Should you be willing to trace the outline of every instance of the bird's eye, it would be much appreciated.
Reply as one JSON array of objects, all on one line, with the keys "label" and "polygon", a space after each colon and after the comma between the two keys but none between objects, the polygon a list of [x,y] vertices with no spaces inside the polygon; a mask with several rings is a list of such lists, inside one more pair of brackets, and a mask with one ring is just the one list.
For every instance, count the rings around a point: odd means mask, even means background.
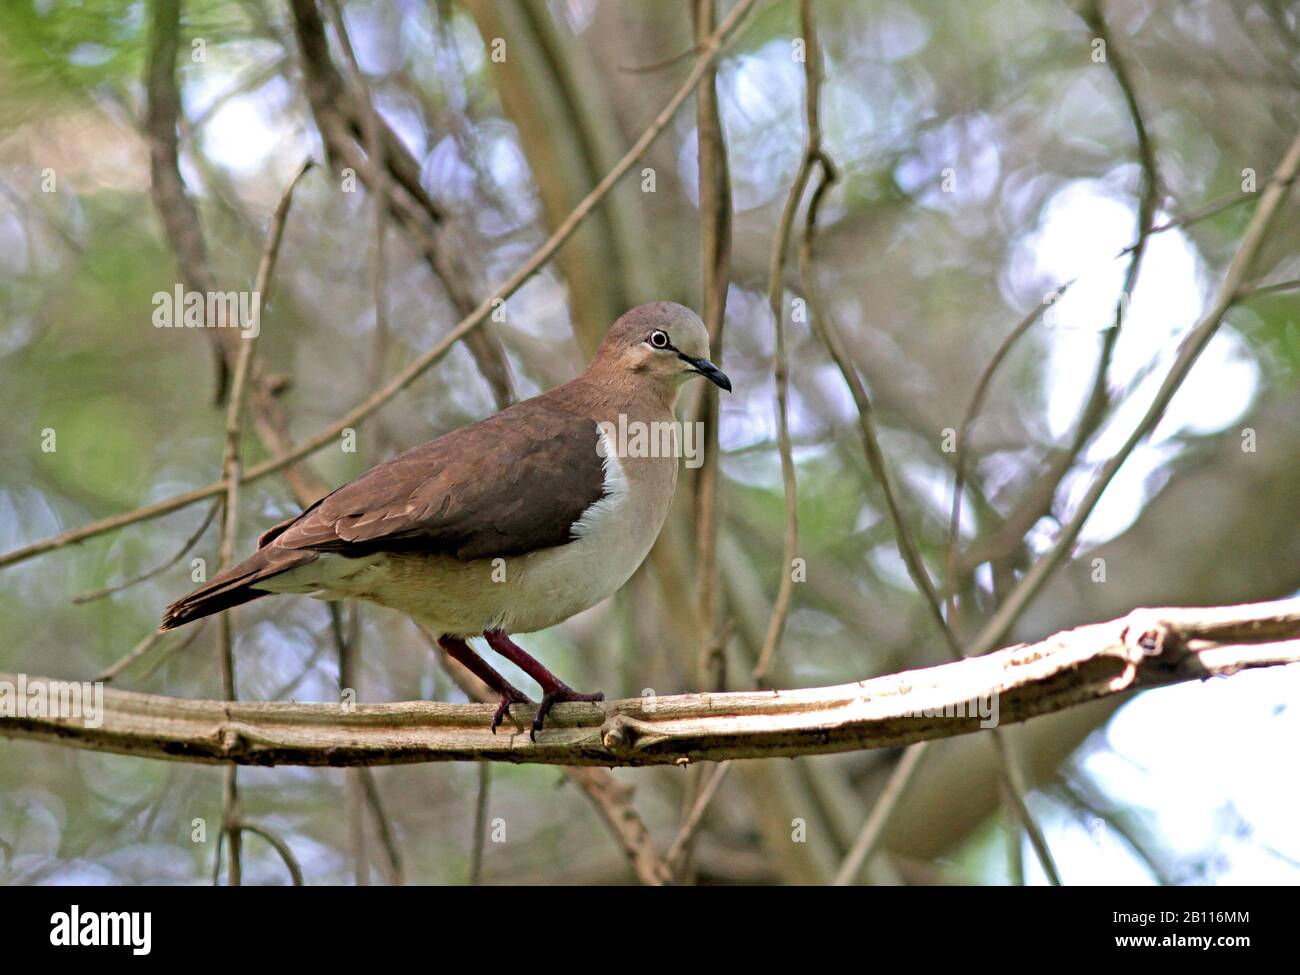
[{"label": "bird's eye", "polygon": [[666,349],[669,345],[669,339],[666,333],[661,330],[656,330],[651,332],[649,338],[649,342],[653,348],[660,349]]}]

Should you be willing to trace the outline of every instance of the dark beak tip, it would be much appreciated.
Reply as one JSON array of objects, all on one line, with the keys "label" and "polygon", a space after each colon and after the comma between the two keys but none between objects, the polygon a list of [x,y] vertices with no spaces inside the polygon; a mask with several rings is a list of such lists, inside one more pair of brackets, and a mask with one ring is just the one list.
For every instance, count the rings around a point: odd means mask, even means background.
[{"label": "dark beak tip", "polygon": [[691,359],[690,363],[695,371],[717,386],[728,392],[732,392],[732,384],[728,376],[711,361],[704,359]]}]

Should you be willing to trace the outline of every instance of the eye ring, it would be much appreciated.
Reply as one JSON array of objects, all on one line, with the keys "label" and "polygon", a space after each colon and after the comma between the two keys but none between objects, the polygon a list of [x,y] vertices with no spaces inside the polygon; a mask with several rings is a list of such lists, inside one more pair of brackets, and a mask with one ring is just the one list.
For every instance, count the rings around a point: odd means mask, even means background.
[{"label": "eye ring", "polygon": [[656,349],[667,349],[670,344],[667,333],[661,330],[656,329],[650,333],[648,341],[651,346]]}]

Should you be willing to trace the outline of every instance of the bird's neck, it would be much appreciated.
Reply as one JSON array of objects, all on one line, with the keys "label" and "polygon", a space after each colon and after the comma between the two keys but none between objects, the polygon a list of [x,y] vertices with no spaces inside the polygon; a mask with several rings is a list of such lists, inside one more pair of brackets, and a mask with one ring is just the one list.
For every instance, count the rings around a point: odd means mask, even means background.
[{"label": "bird's neck", "polygon": [[569,408],[581,408],[597,421],[616,422],[620,416],[643,422],[672,420],[680,387],[677,383],[666,383],[619,374],[612,375],[593,366],[576,379],[552,391],[557,401]]}]

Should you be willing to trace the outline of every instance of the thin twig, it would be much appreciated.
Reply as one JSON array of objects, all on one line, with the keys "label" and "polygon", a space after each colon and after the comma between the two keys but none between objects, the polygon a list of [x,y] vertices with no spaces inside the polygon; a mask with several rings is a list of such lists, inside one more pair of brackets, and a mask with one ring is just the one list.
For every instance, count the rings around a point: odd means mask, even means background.
[{"label": "thin twig", "polygon": [[[698,171],[700,191],[703,319],[708,331],[711,357],[720,365],[723,360],[723,338],[731,259],[732,210],[728,158],[721,123],[716,86],[716,66],[711,66],[697,92]],[[701,633],[698,662],[700,687],[722,691],[726,685],[725,656],[719,635],[717,541],[718,527],[719,448],[718,444],[719,398],[717,389],[705,389],[700,408],[704,425],[703,463],[696,482],[696,526],[699,588],[698,611]],[[692,9],[696,41],[704,42],[714,28],[715,0],[695,0]]]},{"label": "thin twig", "polygon": [[784,319],[784,292],[782,277],[793,222],[814,168],[822,159],[819,107],[819,94],[822,71],[811,0],[800,0],[800,23],[805,45],[805,110],[806,126],[804,151],[777,227],[768,270],[768,299],[775,330],[774,372],[776,393],[776,414],[784,500],[784,527],[782,564],[779,587],[762,648],[753,672],[754,679],[761,684],[765,679],[783,636],[793,596],[794,566],[798,545],[798,514],[797,481],[789,425],[789,368]]},{"label": "thin twig", "polygon": [[278,700],[291,696],[308,676],[312,674],[323,657],[332,645],[337,652],[337,644],[327,644],[323,641],[316,641],[316,645],[297,673],[267,695],[269,699]]},{"label": "thin twig", "polygon": [[257,835],[267,841],[279,855],[290,874],[292,885],[299,887],[304,886],[304,879],[301,867],[287,842],[281,837],[266,826],[245,820],[241,820],[238,824],[239,830]]},{"label": "thin twig", "polygon": [[218,886],[220,882],[220,869],[222,861],[222,856],[226,834],[224,823],[218,832],[211,873],[211,886]]},{"label": "thin twig", "polygon": [[[223,812],[220,835],[225,837],[229,845],[227,860],[227,880],[229,886],[237,887],[242,885],[242,852],[241,829],[239,819],[238,784],[237,780],[238,765],[230,765],[224,769],[222,794],[223,800]],[[219,840],[216,848],[213,869],[213,885],[219,883],[222,844]]]},{"label": "thin twig", "polygon": [[[1029,510],[1014,512],[1005,520],[1018,526],[1033,524],[1049,509],[1057,488],[1101,422],[1111,401],[1106,388],[1110,363],[1151,235],[1217,212],[1233,203],[1231,198],[1181,220],[1169,221],[1157,228],[1154,224],[1160,181],[1154,147],[1135,93],[1126,57],[1114,45],[1098,3],[1091,0],[1079,14],[1096,37],[1104,40],[1108,54],[1107,64],[1122,95],[1133,126],[1141,175],[1136,239],[1116,256],[1130,258],[1116,303],[1112,326],[1107,330],[1090,389],[1085,401],[1069,448],[1052,466],[1044,481],[1023,503]],[[946,576],[945,588],[950,626],[956,626],[957,612],[958,571],[956,550],[967,469],[969,429],[983,406],[993,376],[1014,345],[1043,314],[1050,303],[1046,299],[1030,311],[1003,341],[980,377],[958,433],[953,495],[945,557]],[[1073,279],[1051,294],[1058,302],[1074,283]]]},{"label": "thin twig", "polygon": [[483,858],[488,822],[487,818],[490,784],[490,763],[481,761],[478,765],[478,783],[470,860],[468,874],[468,885],[475,886],[481,884]]},{"label": "thin twig", "polygon": [[[305,92],[329,159],[336,167],[352,169],[375,197],[378,205],[389,208],[399,227],[408,233],[460,316],[468,315],[476,304],[471,283],[474,276],[466,260],[467,248],[456,237],[449,211],[432,197],[421,181],[421,164],[376,110],[358,66],[350,85],[335,68],[316,0],[290,0],[289,6],[300,50]],[[500,410],[510,405],[517,398],[508,358],[494,330],[486,326],[466,336],[466,345]],[[350,62],[356,64],[342,16],[333,21],[339,42]],[[327,0],[326,7],[337,14],[337,5]]]},{"label": "thin twig", "polygon": [[[723,339],[731,260],[732,208],[728,159],[718,103],[716,65],[711,67],[697,90],[697,162],[700,202],[703,320],[709,336],[710,357],[721,366],[723,360]],[[702,464],[695,480],[695,515],[698,641],[696,669],[700,689],[725,690],[727,683],[726,654],[719,609],[718,522],[720,396],[715,388],[702,389],[696,414],[703,425]],[[695,41],[704,42],[715,27],[715,0],[696,0],[690,5]],[[682,799],[683,824],[691,812],[707,769],[702,766],[689,769]],[[692,833],[686,833],[678,864],[669,863],[679,881],[690,879]]]},{"label": "thin twig", "polygon": [[175,555],[163,563],[143,574],[121,583],[83,592],[72,599],[72,603],[79,605],[94,601],[120,592],[155,577],[168,569],[179,561],[196,545],[211,523],[221,503],[214,500],[203,520],[193,534],[188,538]]},{"label": "thin twig", "polygon": [[385,863],[388,882],[392,886],[403,885],[403,872],[402,863],[395,835],[383,804],[372,769],[364,766],[358,770],[361,783],[365,792],[367,803],[375,819],[379,833],[381,844],[385,852]]},{"label": "thin twig", "polygon": [[[1094,35],[1105,42],[1107,53],[1106,63],[1120,91],[1133,127],[1141,176],[1136,224],[1136,240],[1118,255],[1129,258],[1119,293],[1116,298],[1113,322],[1104,334],[1093,377],[1068,447],[1005,523],[1016,525],[1032,525],[1049,512],[1058,487],[1103,421],[1113,401],[1107,383],[1113,357],[1153,230],[1159,197],[1160,178],[1153,144],[1135,93],[1126,57],[1114,43],[1097,0],[1089,0],[1079,14]],[[956,575],[955,544],[950,521],[949,547],[953,559],[946,564],[949,574],[946,584],[951,612],[949,624],[956,625],[956,593],[960,586]],[[954,489],[953,509],[960,505],[961,492]],[[963,454],[961,470],[965,472],[965,458]],[[1044,311],[1046,301],[1037,310]]]},{"label": "thin twig", "polygon": [[375,333],[371,364],[371,379],[368,385],[372,388],[381,382],[387,355],[388,326],[386,309],[384,244],[387,210],[385,202],[390,193],[384,144],[380,134],[381,124],[370,88],[355,53],[338,0],[328,0],[327,7],[331,21],[348,63],[357,102],[361,107],[367,157],[371,164],[375,184],[372,188],[374,218],[374,253],[371,271],[372,298],[375,311]]},{"label": "thin twig", "polygon": [[210,617],[198,621],[191,632],[185,640],[181,641],[158,656],[152,665],[138,678],[141,682],[146,681],[158,671],[164,662],[175,654],[182,653],[195,643],[199,637],[205,632],[207,624],[211,621]]},{"label": "thin twig", "polygon": [[93,677],[91,681],[109,683],[130,665],[150,651],[164,637],[164,632],[158,629],[154,629],[142,639],[125,655]]},{"label": "thin twig", "polygon": [[1151,872],[1158,885],[1169,887],[1177,886],[1178,882],[1156,855],[1147,848],[1147,844],[1130,822],[1130,814],[1126,811],[1104,809],[1094,797],[1092,785],[1067,776],[1057,782],[1056,787],[1068,802],[1076,807],[1076,812],[1084,814],[1080,817],[1086,828],[1100,821],[1106,828],[1114,830]]},{"label": "thin twig", "polygon": [[717,765],[705,784],[700,790],[689,812],[682,822],[676,836],[664,857],[675,876],[683,865],[703,820],[704,815],[722,782],[730,771],[732,763],[728,761]]},{"label": "thin twig", "polygon": [[[1105,40],[1108,64],[1123,98],[1133,126],[1142,178],[1139,196],[1136,239],[1118,253],[1117,258],[1130,257],[1117,303],[1113,327],[1107,332],[1094,379],[1070,447],[1053,466],[1047,477],[1048,483],[1026,500],[1031,510],[1013,512],[1007,521],[1030,525],[1049,509],[1056,489],[1103,418],[1110,399],[1105,389],[1109,364],[1151,236],[1210,217],[1245,200],[1248,194],[1234,194],[1156,226],[1154,220],[1159,197],[1159,175],[1154,149],[1123,52],[1114,45],[1099,4],[1092,0],[1079,14],[1096,37]],[[982,374],[958,432],[955,483],[946,549],[946,591],[950,622],[956,620],[956,593],[959,588],[956,550],[966,474],[970,426],[982,408],[991,380],[1012,346],[1046,310],[1046,300],[1028,314],[1006,338]],[[1056,290],[1056,301],[1063,297],[1073,281]]]},{"label": "thin twig", "polygon": [[[357,622],[356,603],[332,601],[328,604],[330,619],[330,629],[338,660],[338,687],[341,698],[347,692],[359,693],[355,670],[357,651],[358,627],[351,625]],[[351,840],[355,882],[359,886],[369,886],[369,867],[366,849],[363,788],[355,769],[345,772],[344,807],[348,834]],[[345,624],[345,612],[350,622]]]},{"label": "thin twig", "polygon": [[1251,299],[1263,295],[1300,289],[1300,279],[1289,279],[1266,284],[1256,284],[1244,286],[1241,293],[1241,300]]},{"label": "thin twig", "polygon": [[862,828],[836,874],[833,883],[837,886],[853,884],[878,844],[891,813],[901,797],[929,747],[929,742],[922,741],[907,748],[900,757],[872,808]]},{"label": "thin twig", "polygon": [[[215,291],[215,282],[209,268],[196,206],[186,192],[179,165],[179,122],[181,103],[175,65],[180,42],[180,0],[156,0],[152,7],[145,74],[146,102],[143,129],[150,151],[150,193],[186,285],[190,290],[205,293]],[[206,329],[213,350],[216,373],[216,403],[223,403],[228,390],[234,331],[226,326]],[[208,322],[214,326],[231,324],[227,322]]]},{"label": "thin twig", "polygon": [[863,382],[848,352],[843,337],[823,300],[812,262],[817,218],[821,201],[837,176],[828,159],[823,169],[823,178],[815,191],[808,210],[803,237],[800,246],[800,263],[803,288],[813,324],[846,383],[857,408],[859,430],[868,466],[884,497],[900,555],[950,651],[959,656],[961,647],[944,618],[940,600],[916,543],[908,527],[881,448],[874,418],[875,411]]},{"label": "thin twig", "polygon": [[[959,660],[962,655],[957,637],[943,614],[940,598],[909,529],[891,480],[874,421],[874,409],[864,384],[848,353],[843,337],[822,298],[813,263],[817,221],[822,200],[837,178],[837,171],[829,158],[823,154],[821,179],[810,201],[799,251],[800,276],[814,327],[839,370],[855,403],[864,453],[871,473],[884,496],[898,551],[931,616],[945,640],[950,654]],[[924,744],[911,746],[896,772],[898,779],[891,781],[878,797],[854,846],[836,878],[836,883],[849,883],[856,876],[878,839],[879,834],[905,790]]]},{"label": "thin twig", "polygon": [[1011,754],[1009,745],[1004,734],[995,734],[990,737],[998,755],[1007,795],[1017,819],[1025,830],[1036,856],[1051,886],[1062,886],[1062,880],[1044,834],[1028,808],[1026,797],[1028,789],[1019,764]]},{"label": "thin twig", "polygon": [[[1053,484],[1059,483],[1102,421],[1110,402],[1106,384],[1111,361],[1145,255],[1158,204],[1159,178],[1154,148],[1136,97],[1125,59],[1112,44],[1104,18],[1097,3],[1092,1],[1080,14],[1096,35],[1107,42],[1109,66],[1120,89],[1133,125],[1142,175],[1137,216],[1137,236],[1116,302],[1113,325],[1106,332],[1090,392],[1085,401],[1070,448],[1050,474]],[[992,737],[1009,796],[1047,877],[1053,885],[1060,886],[1060,877],[1044,835],[1028,808],[1022,774],[1001,731],[996,729]],[[954,519],[950,525],[947,587],[951,612],[945,628],[952,634],[955,620],[957,580],[952,575],[956,530],[959,525],[961,489],[955,485],[953,504]],[[1055,492],[1044,490],[1034,497],[1039,503],[1048,504]],[[1018,331],[1022,334],[1034,320],[1030,316]]]},{"label": "thin twig", "polygon": [[[986,397],[994,376],[1016,343],[1045,312],[1049,302],[1043,301],[1028,312],[1003,340],[980,375],[973,394],[957,430],[953,495],[945,557],[945,594],[948,605],[948,620],[956,620],[956,599],[957,585],[956,552],[966,483],[969,431],[975,419],[982,411]],[[1060,299],[1074,282],[1070,281],[1054,292]]]},{"label": "thin twig", "polygon": [[[254,349],[261,331],[262,313],[269,296],[270,284],[294,190],[298,182],[311,166],[311,160],[306,160],[300,166],[288,184],[273,214],[265,245],[256,274],[251,320],[245,323],[229,393],[221,477],[226,486],[220,544],[219,572],[232,565],[236,537],[241,464],[240,457],[243,411]],[[240,859],[241,847],[236,768],[227,769],[223,794],[223,827],[229,834],[229,863],[228,876],[231,886],[239,886],[242,874]],[[232,613],[224,613],[220,620],[218,651],[224,699],[231,701],[237,700],[237,694],[233,654]]]},{"label": "thin twig", "polygon": [[[1254,199],[1255,194],[1243,191],[1239,191],[1209,202],[1198,208],[1166,221],[1151,228],[1150,234],[1155,235],[1201,222],[1229,209]],[[1138,245],[1138,241],[1135,240],[1120,251],[1117,257],[1122,257],[1132,252]]]},{"label": "thin twig", "polygon": [[628,74],[643,74],[654,73],[675,65],[700,52],[700,47],[691,47],[677,54],[658,61],[643,65],[631,66],[617,66],[616,70]]}]

